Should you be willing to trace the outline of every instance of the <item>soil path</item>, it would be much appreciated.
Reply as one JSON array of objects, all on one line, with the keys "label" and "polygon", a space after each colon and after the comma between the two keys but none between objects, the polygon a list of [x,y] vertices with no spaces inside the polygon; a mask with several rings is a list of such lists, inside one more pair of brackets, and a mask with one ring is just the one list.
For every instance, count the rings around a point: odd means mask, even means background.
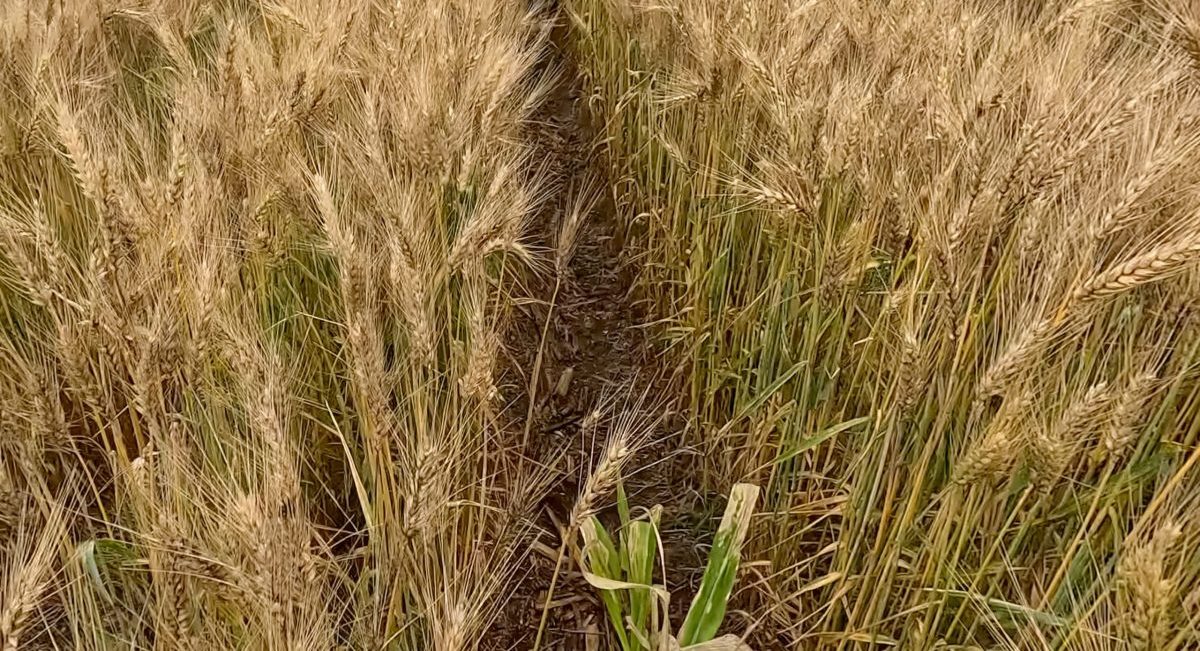
[{"label": "soil path", "polygon": [[[556,73],[554,90],[537,119],[531,135],[538,149],[537,162],[545,165],[554,193],[530,227],[531,243],[552,261],[560,228],[583,193],[592,193],[596,202],[583,221],[569,266],[559,278],[552,270],[531,280],[526,290],[530,300],[520,301],[505,345],[511,357],[505,384],[516,391],[508,412],[518,419],[513,429],[529,432],[525,455],[550,466],[556,477],[539,514],[539,524],[547,533],[532,558],[532,570],[510,600],[485,648],[526,649],[532,644],[553,570],[560,526],[570,513],[580,482],[597,457],[604,441],[584,438],[579,422],[607,396],[636,394],[653,386],[651,402],[661,405],[658,396],[669,395],[665,371],[643,324],[650,320],[634,298],[635,265],[625,245],[624,224],[614,208],[603,148],[588,114],[579,72],[572,57],[565,15],[553,6],[546,11],[554,26],[542,70]],[[651,444],[639,452],[626,484],[632,506],[664,505],[663,535],[672,599],[672,620],[678,622],[699,580],[703,562],[699,549],[711,533],[711,520],[698,507],[701,501],[678,449],[677,424],[667,419]],[[585,583],[569,558],[562,565],[550,609],[543,649],[587,651],[606,648],[604,612],[595,590]],[[541,349],[540,377],[531,378]]]},{"label": "soil path", "polygon": [[[530,227],[531,243],[552,261],[560,230],[575,204],[589,192],[596,202],[582,222],[568,269],[560,277],[551,270],[531,280],[526,292],[533,298],[519,302],[505,346],[511,355],[507,385],[517,390],[508,412],[520,418],[513,429],[529,431],[525,455],[553,467],[553,488],[542,505],[538,524],[548,531],[532,558],[532,569],[498,621],[494,648],[527,649],[532,643],[553,569],[560,525],[572,507],[579,483],[603,441],[583,440],[579,422],[606,396],[649,381],[656,375],[653,351],[630,296],[634,274],[623,251],[622,227],[611,202],[597,143],[584,112],[580,78],[570,54],[565,16],[553,6],[546,11],[554,26],[542,69],[555,74],[554,90],[538,117],[532,135],[538,151],[535,162],[546,165],[553,194]],[[550,611],[543,649],[603,649],[600,602],[569,559],[563,563]],[[541,349],[540,378],[531,378]]]}]

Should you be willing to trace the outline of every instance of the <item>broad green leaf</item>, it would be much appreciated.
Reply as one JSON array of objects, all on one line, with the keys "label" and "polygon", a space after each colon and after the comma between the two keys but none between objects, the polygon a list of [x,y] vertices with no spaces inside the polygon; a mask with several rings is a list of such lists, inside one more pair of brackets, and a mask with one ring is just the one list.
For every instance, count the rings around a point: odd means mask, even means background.
[{"label": "broad green leaf", "polygon": [[[648,586],[652,584],[654,564],[657,550],[655,530],[652,523],[643,521],[629,522],[626,539],[629,568],[628,578],[630,582]],[[648,589],[633,589],[630,593],[630,620],[635,631],[643,630],[649,614],[651,595]]]},{"label": "broad green leaf", "polygon": [[732,489],[728,503],[709,555],[708,563],[698,592],[690,607],[678,637],[679,643],[685,647],[713,640],[722,622],[737,573],[741,547],[747,533],[759,491],[758,486],[750,484],[737,484]]},{"label": "broad green leaf", "polygon": [[[620,561],[611,539],[599,520],[593,517],[584,521],[580,528],[584,541],[584,554],[589,570],[607,579],[616,579],[620,573]],[[614,589],[601,589],[600,595],[605,607],[609,620],[617,634],[623,650],[632,650],[624,628],[623,605],[619,594]]]},{"label": "broad green leaf", "polygon": [[616,485],[617,507],[621,526],[624,527],[629,524],[631,519],[630,510],[626,493],[622,482],[619,478]]},{"label": "broad green leaf", "polygon": [[584,571],[583,575],[586,581],[594,587],[605,590],[649,589],[653,594],[661,599],[666,600],[669,596],[664,587],[660,585],[647,586],[630,582],[611,579],[597,575],[591,572]]}]

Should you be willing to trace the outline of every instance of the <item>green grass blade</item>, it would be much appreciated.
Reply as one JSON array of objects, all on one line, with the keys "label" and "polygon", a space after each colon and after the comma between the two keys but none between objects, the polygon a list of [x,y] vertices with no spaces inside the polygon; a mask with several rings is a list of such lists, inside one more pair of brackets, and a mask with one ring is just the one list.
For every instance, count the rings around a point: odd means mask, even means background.
[{"label": "green grass blade", "polygon": [[775,459],[774,463],[781,463],[791,459],[804,452],[817,446],[840,433],[866,423],[870,420],[870,416],[862,416],[831,426],[812,436],[804,438],[795,444]]}]

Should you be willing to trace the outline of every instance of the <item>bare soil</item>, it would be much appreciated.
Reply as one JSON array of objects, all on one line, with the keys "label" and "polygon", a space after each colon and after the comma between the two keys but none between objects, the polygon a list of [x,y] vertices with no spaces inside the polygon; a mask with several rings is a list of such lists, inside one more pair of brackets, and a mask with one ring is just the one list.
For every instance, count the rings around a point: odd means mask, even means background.
[{"label": "bare soil", "polygon": [[[611,201],[601,198],[582,224],[570,266],[562,279],[548,273],[530,280],[528,301],[522,301],[509,329],[508,351],[511,355],[511,385],[520,388],[509,413],[522,416],[512,429],[528,433],[527,455],[552,467],[557,477],[538,514],[544,544],[531,558],[531,568],[496,628],[495,648],[526,649],[533,644],[553,571],[561,523],[565,521],[598,443],[584,438],[579,424],[610,390],[630,383],[654,363],[650,344],[635,326],[637,320],[630,308],[631,275],[623,259],[619,225]],[[603,170],[592,154],[594,143],[584,115],[576,75],[567,50],[565,29],[558,25],[544,65],[558,74],[555,91],[540,117],[533,135],[557,190],[531,226],[533,246],[552,253],[560,228],[588,177]],[[563,561],[549,612],[543,649],[605,649],[602,610],[593,590],[582,581],[572,560]],[[539,378],[531,378],[540,351],[541,358]]]},{"label": "bare soil", "polygon": [[[510,397],[511,430],[520,432],[525,455],[549,466],[556,474],[554,488],[541,505],[538,524],[546,531],[524,579],[485,644],[485,648],[524,649],[532,646],[553,571],[561,523],[567,519],[583,478],[603,446],[603,431],[585,440],[579,423],[607,395],[636,395],[649,390],[651,404],[670,410],[658,397],[669,395],[670,381],[644,324],[651,320],[635,297],[636,269],[625,241],[625,226],[609,196],[604,153],[592,125],[597,118],[587,114],[579,76],[572,59],[564,17],[559,13],[543,69],[556,74],[556,86],[530,134],[556,190],[531,225],[531,244],[539,250],[552,253],[561,224],[569,214],[577,193],[589,184],[601,191],[598,201],[583,223],[567,274],[557,280],[552,270],[529,279],[526,289],[528,298],[518,301],[505,344],[509,357],[503,381]],[[663,533],[668,565],[667,584],[673,594],[672,621],[679,622],[703,571],[703,546],[711,536],[712,518],[697,509],[701,502],[686,469],[686,458],[679,450],[678,419],[668,418],[635,460],[626,485],[633,506],[664,505]],[[563,562],[550,607],[543,649],[584,650],[608,648],[608,623],[595,590],[584,582],[572,558]],[[530,378],[542,350],[540,378]],[[600,514],[602,520],[613,517],[610,509]]]}]

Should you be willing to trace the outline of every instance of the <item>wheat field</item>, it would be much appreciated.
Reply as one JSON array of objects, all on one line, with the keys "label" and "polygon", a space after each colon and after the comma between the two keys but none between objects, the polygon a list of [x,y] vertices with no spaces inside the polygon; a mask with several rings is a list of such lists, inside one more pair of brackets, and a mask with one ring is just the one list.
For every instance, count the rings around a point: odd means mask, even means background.
[{"label": "wheat field", "polygon": [[1200,3],[1188,0],[455,0],[9,0],[0,5],[0,649],[357,649],[1186,651],[1200,644]]}]

